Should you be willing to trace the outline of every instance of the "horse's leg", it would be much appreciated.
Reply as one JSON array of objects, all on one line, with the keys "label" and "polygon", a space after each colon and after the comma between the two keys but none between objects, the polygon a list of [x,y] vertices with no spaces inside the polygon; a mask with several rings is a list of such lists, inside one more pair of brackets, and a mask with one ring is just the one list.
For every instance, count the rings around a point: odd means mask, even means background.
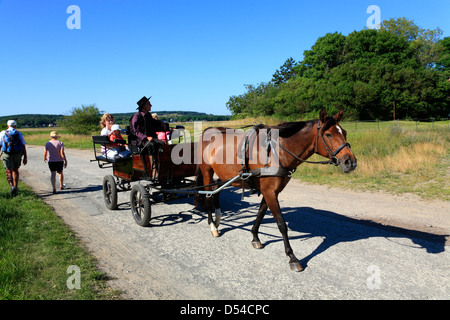
[{"label": "horse's leg", "polygon": [[262,221],[268,208],[268,206],[266,202],[264,196],[261,201],[257,217],[251,231],[253,235],[252,246],[257,249],[259,249],[263,248],[263,247],[258,236],[259,228]]},{"label": "horse's leg", "polygon": [[[214,222],[212,215],[212,211],[215,205],[216,204],[214,203],[219,201],[215,199],[219,197],[217,196],[219,195],[214,195],[209,197],[207,195],[205,202],[208,214],[208,223],[210,227],[211,231],[211,233],[214,237],[218,237],[219,233],[217,229],[216,222]],[[210,170],[205,170],[203,173],[203,181],[204,185],[208,185],[212,183],[213,182],[213,178],[214,172],[212,168],[208,169]],[[205,186],[205,191],[211,191],[214,189],[210,186],[206,187]],[[221,217],[220,208],[218,213],[217,209],[215,210],[216,218],[219,213]]]},{"label": "horse's leg", "polygon": [[[219,233],[218,229],[222,215],[220,208],[219,201],[219,194],[216,194],[211,197],[207,198],[208,208],[208,223],[210,226],[211,230],[211,234],[215,237],[219,237]],[[212,216],[212,211],[214,208],[215,216],[215,221]]]},{"label": "horse's leg", "polygon": [[[208,223],[210,227],[211,233],[213,237],[219,237],[219,233],[215,223],[212,216],[212,210],[210,205],[209,204],[208,213]],[[210,203],[209,199],[208,198],[208,203]]]},{"label": "horse's leg", "polygon": [[290,259],[289,263],[292,270],[297,271],[302,271],[303,269],[299,261],[295,256],[289,242],[287,228],[287,226],[281,212],[277,196],[274,192],[270,192],[264,196],[268,206],[273,216],[282,235],[284,243],[285,249],[286,254]]},{"label": "horse's leg", "polygon": [[220,224],[220,222],[222,215],[220,207],[220,191],[218,194],[214,195],[214,200],[215,216],[215,220],[214,224],[217,230]]}]

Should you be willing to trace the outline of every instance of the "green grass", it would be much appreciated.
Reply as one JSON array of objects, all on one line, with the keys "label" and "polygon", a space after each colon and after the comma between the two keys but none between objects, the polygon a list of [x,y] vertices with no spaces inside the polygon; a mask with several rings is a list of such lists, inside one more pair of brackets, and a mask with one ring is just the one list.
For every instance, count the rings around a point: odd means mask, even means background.
[{"label": "green grass", "polygon": [[[414,123],[404,123],[396,124],[382,123],[379,131],[377,127],[369,129],[359,124],[356,131],[352,124],[341,124],[348,132],[347,140],[351,143],[353,152],[358,161],[358,168],[349,174],[343,174],[339,167],[304,164],[299,167],[294,177],[306,182],[363,191],[382,191],[395,194],[410,193],[417,195],[425,199],[431,199],[450,200],[449,176],[450,152],[450,131],[445,124],[433,128],[429,125],[416,128]],[[314,155],[315,160],[321,158]]]},{"label": "green grass", "polygon": [[[59,139],[64,143],[65,148],[76,149],[87,149],[92,148],[92,139],[91,135],[77,135],[69,133],[66,129],[62,128],[58,128],[56,129],[61,136]],[[19,129],[23,134],[27,144],[34,145],[39,145],[44,146],[50,139],[49,135],[51,131],[55,130],[55,128],[34,128],[30,129]],[[93,135],[100,135],[100,129],[98,133],[93,133]]]},{"label": "green grass", "polygon": [[[14,198],[9,195],[10,190],[2,168],[0,175],[0,300],[84,300],[115,299],[121,295],[107,286],[107,275],[97,269],[95,260],[79,240],[49,206],[36,196],[23,184],[19,184],[20,193]],[[80,270],[80,289],[69,289],[67,285],[68,278],[75,273],[67,273],[68,267],[72,265],[78,266]]]}]

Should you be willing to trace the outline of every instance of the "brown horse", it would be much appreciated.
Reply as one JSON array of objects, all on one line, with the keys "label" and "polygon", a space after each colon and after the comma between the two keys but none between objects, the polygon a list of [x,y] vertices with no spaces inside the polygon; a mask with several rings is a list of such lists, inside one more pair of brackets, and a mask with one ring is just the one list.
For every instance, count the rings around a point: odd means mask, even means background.
[{"label": "brown horse", "polygon": [[[326,111],[323,109],[318,120],[303,122],[284,123],[277,126],[257,126],[245,133],[225,128],[209,128],[205,130],[198,144],[197,155],[198,166],[197,177],[197,184],[205,186],[204,190],[208,191],[213,190],[213,177],[215,173],[221,182],[231,179],[240,174],[242,179],[231,183],[236,187],[249,188],[260,192],[263,196],[255,222],[252,228],[253,239],[252,244],[254,248],[262,248],[258,235],[259,227],[268,207],[272,214],[282,235],[286,253],[289,257],[291,269],[298,271],[303,270],[289,243],[286,224],[281,213],[278,196],[290,180],[292,174],[298,166],[315,153],[330,159],[319,163],[330,163],[341,166],[343,172],[348,173],[356,168],[357,162],[346,140],[346,131],[338,124],[344,115],[342,110],[333,117],[326,117]],[[208,220],[213,236],[218,236],[217,228],[220,222],[221,213],[219,203],[219,193],[212,197],[196,196],[198,203],[204,203],[208,212]],[[215,208],[216,221],[213,221],[212,213]]]}]

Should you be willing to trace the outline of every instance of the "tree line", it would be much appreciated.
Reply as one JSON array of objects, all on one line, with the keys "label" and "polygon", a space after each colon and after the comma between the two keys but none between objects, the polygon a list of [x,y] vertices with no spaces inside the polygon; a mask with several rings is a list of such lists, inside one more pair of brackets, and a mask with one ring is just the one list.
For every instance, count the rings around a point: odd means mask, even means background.
[{"label": "tree line", "polygon": [[380,120],[426,118],[432,116],[438,118],[447,118],[449,113],[450,81],[450,37],[440,39],[442,32],[439,28],[432,30],[422,29],[412,21],[405,18],[385,20],[379,29],[365,29],[353,32],[345,36],[338,32],[328,33],[317,40],[310,50],[304,50],[303,61],[297,62],[291,57],[273,74],[271,81],[256,85],[246,84],[244,94],[230,97],[226,105],[235,119],[250,116],[273,116],[282,119],[316,118],[320,110],[325,107],[330,114],[345,109],[347,119]]},{"label": "tree line", "polygon": [[32,114],[21,114],[17,115],[5,116],[0,117],[0,129],[3,124],[6,128],[6,122],[11,119],[17,120],[19,127],[46,127],[54,125],[61,121],[65,117],[62,115],[54,115]]},{"label": "tree line", "polygon": [[[61,126],[67,129],[72,133],[77,134],[90,134],[96,131],[100,131],[100,120],[104,112],[94,105],[84,105],[72,108],[69,115],[56,115],[34,114],[24,114],[5,116],[0,117],[0,130],[6,129],[6,124],[8,120],[12,119],[16,120],[19,128],[32,127],[30,128],[55,126],[53,125]],[[211,121],[224,121],[229,120],[232,116],[220,115],[216,115],[190,111],[161,111],[157,113],[159,120],[167,122]],[[113,113],[115,123],[123,125],[128,124],[130,119],[134,113]]]},{"label": "tree line", "polygon": [[[232,117],[228,115],[216,115],[203,113],[199,112],[189,111],[157,111],[151,113],[157,113],[158,119],[169,123],[176,122],[204,121],[224,121],[228,120]],[[117,123],[127,123],[134,113],[119,113],[117,114],[113,114]]]}]

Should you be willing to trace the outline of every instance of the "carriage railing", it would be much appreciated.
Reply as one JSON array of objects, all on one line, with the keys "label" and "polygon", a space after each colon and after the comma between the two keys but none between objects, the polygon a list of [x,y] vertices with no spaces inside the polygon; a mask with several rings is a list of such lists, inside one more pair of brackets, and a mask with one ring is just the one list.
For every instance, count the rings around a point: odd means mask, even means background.
[{"label": "carriage railing", "polygon": [[[132,157],[122,158],[114,158],[108,157],[106,152],[109,148],[108,145],[112,142],[108,140],[108,136],[92,136],[92,140],[95,159],[91,159],[90,162],[98,161],[97,162],[100,168],[108,168],[112,167],[114,163],[130,161]],[[119,140],[117,139],[113,141],[116,143],[126,144],[126,140]],[[104,151],[103,153],[102,148]]]}]

